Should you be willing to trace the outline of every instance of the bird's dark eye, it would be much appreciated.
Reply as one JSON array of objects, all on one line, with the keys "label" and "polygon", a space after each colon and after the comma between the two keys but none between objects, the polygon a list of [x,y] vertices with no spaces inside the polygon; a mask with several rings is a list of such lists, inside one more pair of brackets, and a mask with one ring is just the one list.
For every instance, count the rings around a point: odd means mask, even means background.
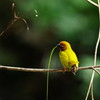
[{"label": "bird's dark eye", "polygon": [[57,46],[61,48],[65,46],[62,44],[57,44]]},{"label": "bird's dark eye", "polygon": [[65,44],[60,43],[56,45],[60,48],[64,48],[65,46]]},{"label": "bird's dark eye", "polygon": [[67,44],[63,42],[61,42],[58,44],[56,45],[61,49],[59,50],[63,51],[67,49]]}]

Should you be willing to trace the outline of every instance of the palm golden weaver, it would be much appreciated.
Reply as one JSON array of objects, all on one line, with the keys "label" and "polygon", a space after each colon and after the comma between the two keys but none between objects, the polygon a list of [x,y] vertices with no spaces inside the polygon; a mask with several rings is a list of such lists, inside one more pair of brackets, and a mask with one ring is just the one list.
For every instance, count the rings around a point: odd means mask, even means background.
[{"label": "palm golden weaver", "polygon": [[[48,63],[48,70],[50,67],[51,59],[54,51],[56,47],[58,46],[60,49],[59,56],[62,64],[65,71],[72,71],[75,75],[75,73],[77,70],[79,62],[77,57],[75,53],[72,49],[70,44],[66,41],[62,41],[58,44],[57,45],[57,46],[56,46],[52,49]],[[48,93],[49,79],[49,72],[47,72],[47,82],[46,95],[46,100],[48,100]]]},{"label": "palm golden weaver", "polygon": [[60,60],[62,64],[65,71],[72,71],[75,75],[75,73],[77,70],[79,62],[77,57],[75,53],[72,49],[70,44],[66,41],[62,41],[57,45],[60,49],[59,55],[60,59]]}]

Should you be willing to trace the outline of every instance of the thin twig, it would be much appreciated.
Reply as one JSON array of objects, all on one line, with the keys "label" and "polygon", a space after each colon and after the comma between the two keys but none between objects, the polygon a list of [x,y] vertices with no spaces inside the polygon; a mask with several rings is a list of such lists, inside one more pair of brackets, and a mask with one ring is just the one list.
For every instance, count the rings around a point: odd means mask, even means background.
[{"label": "thin twig", "polygon": [[19,19],[13,19],[9,25],[8,24],[7,28],[0,33],[0,36],[4,34],[6,32],[7,32],[10,27],[12,27],[12,25]]},{"label": "thin twig", "polygon": [[100,75],[100,72],[96,69],[92,67],[93,70]]},{"label": "thin twig", "polygon": [[[88,90],[86,96],[85,100],[87,100],[90,92],[93,80],[94,77],[92,77],[91,78]],[[91,75],[93,76],[93,74]],[[94,72],[94,71],[93,70],[93,72]],[[93,88],[92,87],[92,89],[93,89]]]},{"label": "thin twig", "polygon": [[[46,100],[50,99],[49,98],[49,79],[50,75],[48,71],[47,74],[47,80],[46,85],[47,83],[46,88]],[[46,68],[50,69],[50,66],[52,58],[54,51],[57,47],[56,45],[52,50],[50,54],[50,56],[48,62],[48,67]]]},{"label": "thin twig", "polygon": [[[6,66],[0,65],[0,70],[6,70],[13,71],[17,71],[30,72],[66,72],[62,69],[43,69],[29,68],[18,67]],[[93,66],[81,67],[78,68],[78,72],[80,70],[90,70],[91,69],[92,71],[93,68],[98,69],[100,69],[100,65],[96,66]]]},{"label": "thin twig", "polygon": [[99,7],[97,3],[96,3],[91,0],[87,0],[89,3],[97,7]]},{"label": "thin twig", "polygon": [[[94,66],[96,66],[97,60],[97,54],[100,41],[100,24],[99,27],[99,33],[96,45],[95,49],[94,60]],[[93,71],[91,79],[92,80],[90,84],[91,86],[91,96],[92,100],[94,100],[93,87],[93,82],[95,74],[95,72]],[[99,22],[100,20],[100,0],[98,0],[98,7],[99,11],[98,9],[99,13]],[[93,77],[93,81],[92,79]]]},{"label": "thin twig", "polygon": [[[86,96],[85,100],[87,100],[91,89],[91,94],[92,100],[94,100],[93,89],[93,82],[95,73],[96,71],[99,75],[99,72],[97,70],[93,70],[90,82],[88,90]],[[98,48],[100,40],[100,25],[99,28],[99,33],[98,37],[95,48],[94,61],[94,66],[96,66],[97,56]],[[98,1],[98,5],[97,6],[99,10],[99,21],[100,19],[100,5],[99,0]],[[93,1],[92,4],[95,4]],[[93,69],[94,69],[94,68],[93,67]]]},{"label": "thin twig", "polygon": [[24,21],[24,22],[26,26],[28,31],[29,31],[29,28],[27,22],[24,18],[18,16],[15,11],[15,5],[16,4],[12,3],[13,16],[13,19],[10,23],[6,28],[6,29],[1,32],[0,35],[0,36],[4,34],[4,33],[8,31],[8,29],[12,27],[12,26],[16,21],[20,20]]}]

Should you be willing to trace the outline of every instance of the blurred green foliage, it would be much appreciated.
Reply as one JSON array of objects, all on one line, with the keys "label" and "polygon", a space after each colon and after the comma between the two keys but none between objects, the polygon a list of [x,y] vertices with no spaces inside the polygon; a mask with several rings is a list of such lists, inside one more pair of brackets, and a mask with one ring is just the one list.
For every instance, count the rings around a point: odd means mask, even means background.
[{"label": "blurred green foliage", "polygon": [[[13,18],[11,7],[11,5],[14,1],[15,5],[15,9],[19,16],[25,18],[30,28],[29,32],[26,29],[25,24],[21,21],[16,22],[9,30],[0,37],[0,64],[4,65],[19,66],[27,67],[42,68],[47,68],[48,59],[49,59],[50,52],[54,46],[62,40],[65,40],[71,43],[72,47],[76,53],[78,57],[80,62],[80,66],[92,66],[93,62],[95,46],[97,40],[98,34],[98,27],[99,23],[98,18],[98,8],[90,4],[85,0],[47,0],[49,1],[43,0],[0,0],[0,31],[4,30]],[[42,73],[30,73],[20,72],[4,71],[0,71],[0,99],[3,100],[45,100],[46,82],[46,74]],[[75,77],[72,73],[51,73],[50,79],[49,96],[49,100],[80,100],[84,99],[88,88],[89,82],[91,75],[90,69],[85,71],[79,71]],[[51,64],[51,68],[62,68],[62,65],[60,63],[58,54],[59,50],[55,49]],[[96,73],[94,81],[94,94],[96,100],[100,100],[99,92],[99,88],[100,80],[99,76]],[[100,53],[98,52],[97,64],[100,64]],[[37,14],[33,10],[36,9],[38,13],[38,17],[34,16]],[[98,51],[100,50],[99,47]]]}]

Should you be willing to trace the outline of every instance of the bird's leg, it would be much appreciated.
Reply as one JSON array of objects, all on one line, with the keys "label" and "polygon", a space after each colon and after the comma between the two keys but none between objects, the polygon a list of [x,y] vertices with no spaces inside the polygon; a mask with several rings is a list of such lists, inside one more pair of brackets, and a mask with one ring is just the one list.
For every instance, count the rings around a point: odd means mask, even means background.
[{"label": "bird's leg", "polygon": [[65,68],[64,66],[63,71],[66,72],[71,72],[73,70],[70,68]]},{"label": "bird's leg", "polygon": [[74,75],[75,75],[77,70],[77,66],[75,65],[73,66],[72,66],[71,70]]},{"label": "bird's leg", "polygon": [[68,70],[64,67],[63,66],[63,71],[66,72]]}]

